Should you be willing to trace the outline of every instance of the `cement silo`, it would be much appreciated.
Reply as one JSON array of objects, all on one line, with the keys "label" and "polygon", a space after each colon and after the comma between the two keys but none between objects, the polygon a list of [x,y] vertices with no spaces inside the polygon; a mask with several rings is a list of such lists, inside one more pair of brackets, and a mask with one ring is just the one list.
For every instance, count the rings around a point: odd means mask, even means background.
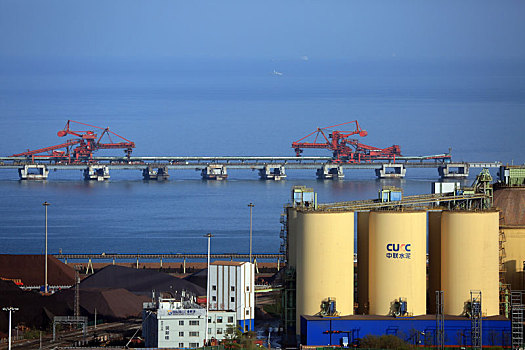
[{"label": "cement silo", "polygon": [[298,226],[296,242],[297,246],[296,285],[297,296],[296,307],[296,315],[297,325],[300,325],[300,315],[314,315],[320,312],[322,302],[329,298],[336,299],[336,308],[340,315],[353,315],[354,305],[354,212],[327,213],[319,212],[298,212],[297,219]]},{"label": "cement silo", "polygon": [[436,314],[436,291],[441,291],[441,221],[442,211],[429,211],[428,214],[428,276],[429,274],[428,283],[428,314]]},{"label": "cement silo", "polygon": [[482,290],[482,313],[488,316],[499,315],[499,212],[493,211],[474,212],[470,211],[446,211],[442,213],[441,228],[441,287],[444,293],[444,314],[459,315],[465,314],[467,304],[470,300],[470,290]]},{"label": "cement silo", "polygon": [[358,308],[357,310],[358,314],[368,314],[368,291],[369,255],[369,212],[358,212],[357,215],[357,296]]},{"label": "cement silo", "polygon": [[406,312],[413,315],[426,314],[426,212],[420,211],[401,212],[397,211],[376,211],[370,213],[369,224],[369,292],[370,314],[375,315],[392,315],[397,312],[396,307],[401,300],[406,302]]}]

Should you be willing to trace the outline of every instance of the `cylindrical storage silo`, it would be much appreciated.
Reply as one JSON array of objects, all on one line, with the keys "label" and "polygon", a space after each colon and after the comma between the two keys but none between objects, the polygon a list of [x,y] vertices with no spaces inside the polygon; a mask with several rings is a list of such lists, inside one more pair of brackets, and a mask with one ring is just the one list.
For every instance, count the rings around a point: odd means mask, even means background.
[{"label": "cylindrical storage silo", "polygon": [[368,291],[369,255],[369,212],[358,212],[357,215],[357,297],[358,307],[357,312],[360,314],[368,314]]},{"label": "cylindrical storage silo", "polygon": [[428,311],[429,314],[436,314],[436,291],[441,291],[441,219],[442,211],[428,211],[428,269],[429,273],[428,282]]},{"label": "cylindrical storage silo", "polygon": [[297,226],[298,226],[297,219],[297,210],[291,207],[287,207],[287,234],[286,238],[287,250],[287,265],[295,269],[296,265],[296,246]]},{"label": "cylindrical storage silo", "polygon": [[444,310],[445,314],[458,315],[465,314],[467,304],[470,300],[470,290],[480,290],[482,294],[482,311],[483,315],[491,316],[499,314],[499,212],[493,211],[474,212],[470,211],[447,211],[442,213],[441,226],[441,287],[444,293]]},{"label": "cylindrical storage silo", "polygon": [[321,212],[297,212],[298,229],[296,241],[297,245],[296,286],[297,299],[296,304],[296,311],[297,329],[299,328],[301,315],[315,315],[321,311],[321,303],[329,298],[336,299],[336,309],[340,315],[352,315],[354,310],[354,212],[325,213]]},{"label": "cylindrical storage silo", "polygon": [[426,314],[426,212],[422,211],[399,212],[395,211],[376,211],[369,214],[369,302],[371,315],[392,315],[395,311],[395,304],[399,299],[406,300],[407,312],[413,315]]}]

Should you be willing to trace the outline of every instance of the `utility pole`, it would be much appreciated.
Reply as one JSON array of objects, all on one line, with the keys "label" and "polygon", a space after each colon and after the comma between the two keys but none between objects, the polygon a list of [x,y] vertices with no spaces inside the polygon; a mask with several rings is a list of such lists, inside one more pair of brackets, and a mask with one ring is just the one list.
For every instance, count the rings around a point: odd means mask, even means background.
[{"label": "utility pole", "polygon": [[11,331],[12,326],[12,312],[18,311],[20,309],[15,307],[9,306],[10,307],[5,307],[1,309],[4,311],[8,311],[9,313],[9,321],[8,340],[8,350],[11,350],[12,338],[11,336],[12,330]]},{"label": "utility pole", "polygon": [[214,236],[210,233],[209,233],[204,236],[208,238],[208,242],[207,263],[207,294],[206,305],[205,334],[205,343],[204,345],[205,347],[208,341],[208,316],[209,312],[210,294],[210,253],[211,237],[213,237]]},{"label": "utility pole", "polygon": [[254,206],[254,204],[253,203],[249,203],[248,206],[250,209],[250,247],[249,258],[249,262],[252,263],[252,210]]},{"label": "utility pole", "polygon": [[45,278],[44,289],[44,293],[48,293],[48,282],[47,278],[48,274],[47,275],[48,265],[48,260],[47,256],[48,248],[48,214],[47,216],[48,210],[48,206],[51,204],[46,201],[42,204],[45,208]]}]

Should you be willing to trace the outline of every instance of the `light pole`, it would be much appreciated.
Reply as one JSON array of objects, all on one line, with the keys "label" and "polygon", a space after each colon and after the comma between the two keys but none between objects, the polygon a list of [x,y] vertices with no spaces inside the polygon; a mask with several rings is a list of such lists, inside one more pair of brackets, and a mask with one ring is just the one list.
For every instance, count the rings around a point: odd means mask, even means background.
[{"label": "light pole", "polygon": [[205,328],[205,345],[204,343],[205,347],[208,341],[208,315],[209,311],[210,293],[210,253],[211,237],[213,237],[214,236],[210,233],[209,233],[204,236],[208,238],[208,243],[207,264],[207,292],[206,307]]},{"label": "light pole", "polygon": [[44,289],[44,293],[48,293],[48,282],[47,277],[48,261],[47,257],[48,247],[48,222],[47,218],[48,206],[51,204],[46,201],[42,204],[45,208],[45,278]]},{"label": "light pole", "polygon": [[250,247],[249,258],[249,262],[252,263],[252,210],[254,206],[253,202],[247,205],[250,209]]},{"label": "light pole", "polygon": [[8,341],[8,350],[11,350],[11,337],[12,319],[12,312],[17,311],[20,309],[18,308],[10,306],[9,307],[5,307],[1,309],[4,311],[8,311],[9,313],[9,322]]}]

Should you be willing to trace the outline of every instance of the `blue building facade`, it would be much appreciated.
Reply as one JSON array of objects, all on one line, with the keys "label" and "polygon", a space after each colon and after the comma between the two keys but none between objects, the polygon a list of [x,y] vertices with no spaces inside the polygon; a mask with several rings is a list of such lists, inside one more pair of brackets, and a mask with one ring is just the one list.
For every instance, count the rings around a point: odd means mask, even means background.
[{"label": "blue building facade", "polygon": [[[314,346],[341,345],[344,337],[351,343],[356,342],[367,335],[379,336],[384,335],[394,335],[409,343],[417,345],[436,345],[436,321],[435,316],[431,315],[397,318],[380,316],[356,315],[354,316],[332,317],[308,316],[301,316],[301,344]],[[482,346],[511,346],[511,321],[499,315],[482,319]],[[446,316],[444,326],[444,340],[446,346],[471,346],[471,319],[464,317]]]}]

